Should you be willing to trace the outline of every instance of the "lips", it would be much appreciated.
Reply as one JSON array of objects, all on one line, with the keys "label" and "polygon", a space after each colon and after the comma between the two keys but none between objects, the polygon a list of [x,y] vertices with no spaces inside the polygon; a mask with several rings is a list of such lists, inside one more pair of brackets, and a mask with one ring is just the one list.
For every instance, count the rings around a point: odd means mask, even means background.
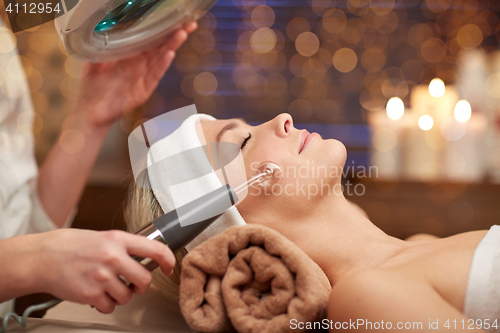
[{"label": "lips", "polygon": [[317,136],[319,136],[319,134],[314,132],[313,133],[309,133],[307,130],[303,130],[300,136],[300,141],[299,154],[304,150],[313,139]]},{"label": "lips", "polygon": [[303,130],[301,133],[300,138],[299,150],[299,154],[301,153],[304,148],[307,138],[310,134],[307,130]]}]

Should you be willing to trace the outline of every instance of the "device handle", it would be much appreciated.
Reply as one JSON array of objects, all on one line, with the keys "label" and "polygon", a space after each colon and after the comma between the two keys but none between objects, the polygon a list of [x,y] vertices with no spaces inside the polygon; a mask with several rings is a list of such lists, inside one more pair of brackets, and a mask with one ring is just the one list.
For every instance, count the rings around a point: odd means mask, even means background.
[{"label": "device handle", "polygon": [[[150,239],[160,241],[168,246],[174,253],[183,248],[207,228],[238,201],[238,197],[230,185],[225,185],[209,193],[161,216],[137,232],[136,234],[142,235]],[[153,259],[131,256],[142,264],[151,271],[159,266]],[[204,217],[211,216],[208,218]]]}]

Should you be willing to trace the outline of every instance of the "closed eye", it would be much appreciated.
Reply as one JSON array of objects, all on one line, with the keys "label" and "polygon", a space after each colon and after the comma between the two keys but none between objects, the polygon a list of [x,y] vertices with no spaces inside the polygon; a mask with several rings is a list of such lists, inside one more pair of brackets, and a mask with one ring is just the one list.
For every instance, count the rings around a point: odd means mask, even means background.
[{"label": "closed eye", "polygon": [[250,140],[251,136],[250,132],[247,137],[246,137],[241,145],[241,149],[243,149],[246,145],[249,140]]}]

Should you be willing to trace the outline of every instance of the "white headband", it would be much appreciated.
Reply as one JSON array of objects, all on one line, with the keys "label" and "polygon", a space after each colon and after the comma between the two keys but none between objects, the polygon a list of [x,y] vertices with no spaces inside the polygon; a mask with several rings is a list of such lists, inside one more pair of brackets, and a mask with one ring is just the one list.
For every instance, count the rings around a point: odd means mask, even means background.
[{"label": "white headband", "polygon": [[[166,165],[159,168],[148,168],[148,175],[153,188],[153,192],[160,205],[165,213],[171,211],[208,193],[221,187],[222,184],[214,171],[206,175],[190,181],[171,186],[167,189],[161,186],[156,186],[153,184],[171,184],[172,180],[179,179],[180,175],[176,174],[176,170],[167,170]],[[161,139],[152,145],[148,154],[148,167],[152,164],[151,159],[158,161],[176,154],[190,150],[190,149],[206,145],[206,142],[201,142],[196,132],[202,133],[200,123],[202,121],[212,121],[217,120],[213,117],[205,114],[194,114],[189,117],[171,134],[166,137]],[[211,237],[223,232],[227,229],[233,226],[246,224],[236,207],[232,207],[220,217],[190,243],[185,247],[189,252],[195,247]]]}]

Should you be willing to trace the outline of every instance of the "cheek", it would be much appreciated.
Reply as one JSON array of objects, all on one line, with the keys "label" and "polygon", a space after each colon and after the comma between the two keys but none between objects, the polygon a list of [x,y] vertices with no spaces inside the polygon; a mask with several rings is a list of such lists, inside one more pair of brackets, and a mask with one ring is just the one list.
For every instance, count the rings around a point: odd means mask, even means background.
[{"label": "cheek", "polygon": [[257,168],[264,162],[272,162],[282,167],[290,163],[290,156],[286,156],[283,149],[274,148],[268,147],[262,147],[262,148],[249,151],[244,156],[245,165],[246,171],[249,176],[253,175],[257,172]]}]

